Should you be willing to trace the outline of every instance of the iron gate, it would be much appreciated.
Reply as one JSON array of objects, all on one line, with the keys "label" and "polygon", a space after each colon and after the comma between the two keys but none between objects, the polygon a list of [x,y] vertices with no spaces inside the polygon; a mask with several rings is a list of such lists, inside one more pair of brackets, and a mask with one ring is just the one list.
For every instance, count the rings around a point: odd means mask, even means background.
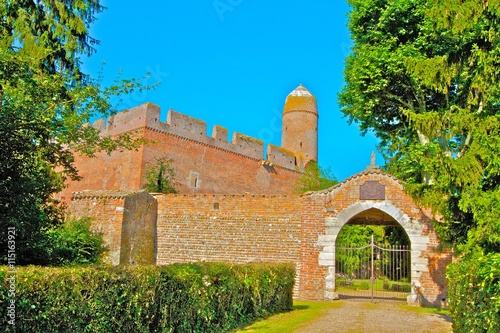
[{"label": "iron gate", "polygon": [[365,246],[358,247],[341,244],[337,244],[336,249],[336,273],[335,284],[336,290],[341,298],[378,298],[399,300],[406,300],[406,298],[411,292],[411,287],[410,264],[411,256],[410,249],[405,246],[392,246],[388,248],[384,248],[376,245],[372,235],[371,243]]}]

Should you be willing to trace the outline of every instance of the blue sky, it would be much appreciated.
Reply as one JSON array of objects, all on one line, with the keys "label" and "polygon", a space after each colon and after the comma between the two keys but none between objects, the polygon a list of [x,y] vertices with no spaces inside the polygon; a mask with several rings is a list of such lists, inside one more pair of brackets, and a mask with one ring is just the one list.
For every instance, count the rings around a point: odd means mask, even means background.
[{"label": "blue sky", "polygon": [[[147,102],[152,102],[161,106],[163,122],[169,108],[206,121],[209,136],[214,124],[228,128],[230,139],[234,131],[262,139],[266,143],[280,144],[281,135],[280,130],[281,114],[286,96],[301,83],[316,96],[319,114],[319,165],[330,170],[341,181],[354,174],[363,171],[370,162],[371,152],[376,150],[377,139],[372,135],[361,136],[356,124],[348,125],[347,119],[343,118],[337,103],[337,95],[343,85],[344,59],[351,45],[346,16],[349,6],[342,0],[316,0],[308,2],[295,0],[208,0],[188,1],[176,0],[152,1],[104,0],[105,10],[91,27],[91,35],[100,41],[96,54],[83,60],[83,70],[96,78],[103,63],[105,83],[111,84],[120,71],[123,78],[140,78],[149,71],[150,78],[143,80],[145,84],[161,83],[157,89],[125,97],[119,109],[125,109]],[[378,155],[377,164],[383,164],[382,158]]]}]

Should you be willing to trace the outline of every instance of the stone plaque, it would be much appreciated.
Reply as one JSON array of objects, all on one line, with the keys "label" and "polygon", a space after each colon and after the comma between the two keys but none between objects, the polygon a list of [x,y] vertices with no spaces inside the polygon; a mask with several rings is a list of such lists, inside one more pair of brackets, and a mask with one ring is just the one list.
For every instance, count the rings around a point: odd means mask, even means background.
[{"label": "stone plaque", "polygon": [[360,186],[360,197],[359,195],[360,200],[385,200],[385,185],[380,184],[379,181],[372,180],[368,180],[364,184]]}]

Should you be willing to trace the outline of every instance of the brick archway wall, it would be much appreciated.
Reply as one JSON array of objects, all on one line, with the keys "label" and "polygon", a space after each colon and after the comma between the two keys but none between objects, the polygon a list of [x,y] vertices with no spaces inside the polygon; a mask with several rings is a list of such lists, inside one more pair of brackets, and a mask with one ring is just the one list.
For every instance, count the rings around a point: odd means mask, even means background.
[{"label": "brick archway wall", "polygon": [[441,245],[434,230],[429,210],[417,206],[405,192],[401,183],[395,178],[382,172],[376,167],[353,176],[347,180],[325,191],[307,193],[303,198],[301,261],[301,277],[308,276],[307,280],[301,280],[300,296],[304,298],[331,299],[335,298],[335,242],[338,234],[344,225],[355,217],[365,214],[381,213],[382,217],[396,222],[406,231],[411,243],[411,272],[414,295],[408,299],[424,305],[441,306],[447,297],[447,293],[445,273],[447,264],[451,262],[452,253]]},{"label": "brick archway wall", "polygon": [[335,283],[335,249],[336,239],[341,230],[352,218],[361,213],[373,209],[379,210],[390,216],[404,229],[410,240],[411,246],[411,273],[412,285],[418,286],[421,284],[420,279],[424,273],[428,270],[428,259],[425,254],[430,238],[424,231],[424,226],[417,221],[413,220],[400,209],[394,206],[388,201],[374,202],[365,201],[356,203],[342,211],[334,217],[325,217],[326,235],[319,237],[318,245],[323,246],[323,250],[319,254],[319,258],[332,258],[331,260],[327,259],[321,259],[318,264],[328,266],[329,273],[325,279],[325,298],[330,299],[336,298],[334,289]]}]

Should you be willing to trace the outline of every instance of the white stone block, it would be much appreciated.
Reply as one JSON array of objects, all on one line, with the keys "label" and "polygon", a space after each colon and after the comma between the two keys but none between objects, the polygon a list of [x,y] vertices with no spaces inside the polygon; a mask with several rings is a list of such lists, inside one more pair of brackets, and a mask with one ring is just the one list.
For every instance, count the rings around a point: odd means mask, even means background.
[{"label": "white stone block", "polygon": [[331,259],[319,259],[319,262],[318,262],[320,266],[331,266],[335,264],[335,260]]},{"label": "white stone block", "polygon": [[333,217],[329,217],[325,218],[325,225],[329,227],[334,226],[339,223],[338,219]]},{"label": "white stone block", "polygon": [[325,299],[330,300],[337,300],[339,299],[339,295],[335,292],[327,291],[325,293]]},{"label": "white stone block", "polygon": [[333,246],[326,246],[324,247],[322,252],[329,253],[335,253],[335,247]]},{"label": "white stone block", "polygon": [[412,271],[414,270],[422,272],[427,272],[428,270],[428,266],[425,264],[412,264]]},{"label": "white stone block", "polygon": [[319,255],[319,259],[328,259],[335,260],[335,253],[325,252],[320,252]]},{"label": "white stone block", "polygon": [[318,242],[317,244],[321,246],[326,246],[334,243],[336,237],[332,235],[320,235],[318,238]]}]

